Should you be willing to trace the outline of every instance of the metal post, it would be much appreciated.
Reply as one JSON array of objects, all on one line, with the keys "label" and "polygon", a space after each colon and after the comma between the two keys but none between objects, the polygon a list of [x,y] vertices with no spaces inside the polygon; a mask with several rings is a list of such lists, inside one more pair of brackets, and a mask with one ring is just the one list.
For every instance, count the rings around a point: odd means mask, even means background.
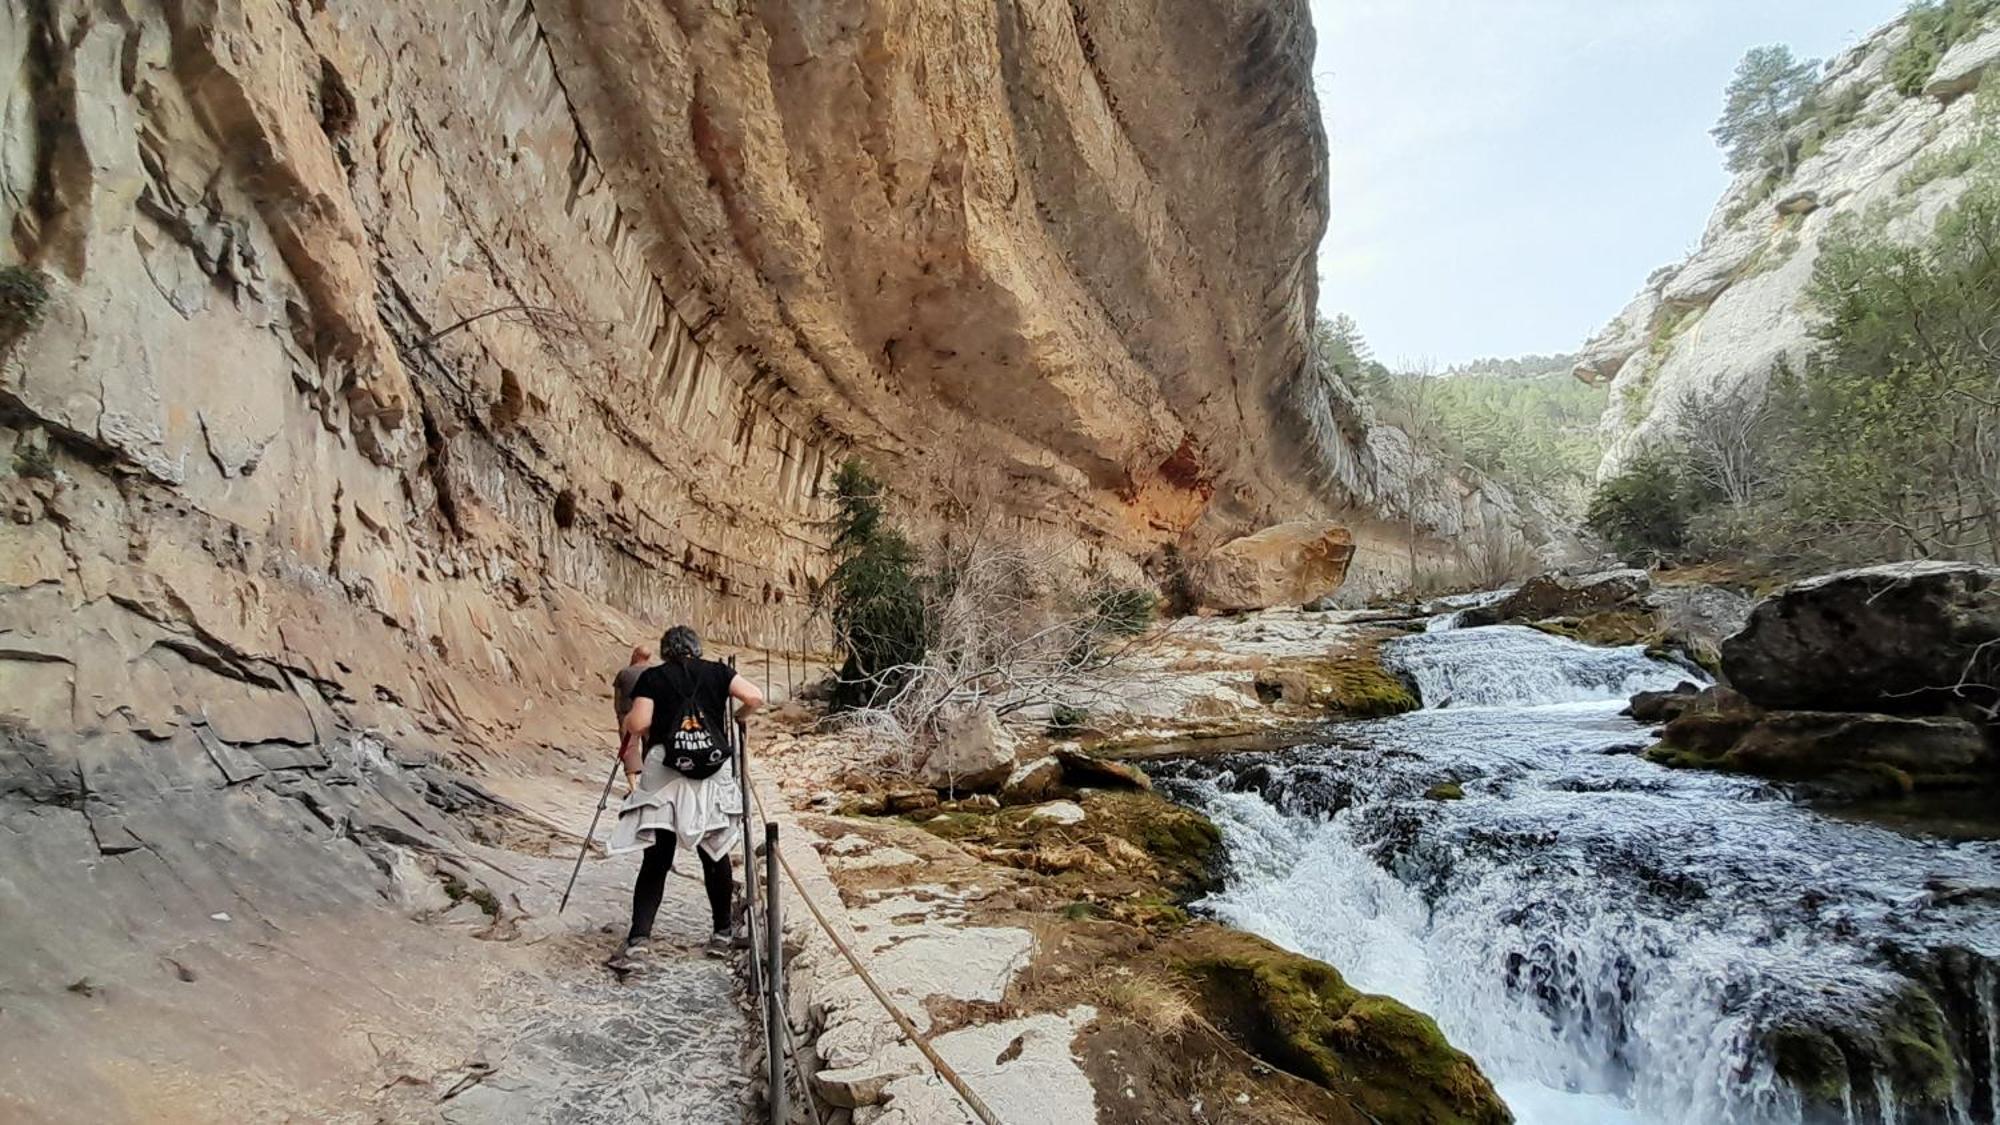
[{"label": "metal post", "polygon": [[779,870],[778,845],[778,825],[768,822],[764,826],[766,870],[766,900],[768,911],[766,926],[766,965],[768,977],[765,998],[768,1083],[772,1123],[782,1125],[788,1120],[786,1088],[782,1052],[782,1021],[788,1019],[784,984],[782,924],[780,895],[777,891]]},{"label": "metal post", "polygon": [[[761,992],[761,974],[756,949],[757,901],[757,873],[754,843],[750,830],[752,800],[748,770],[745,724],[740,718],[732,723],[731,733],[735,740],[734,766],[739,784],[741,803],[744,873],[745,934],[751,944],[750,955],[751,969],[747,975],[749,993],[753,1001]],[[736,668],[733,656],[729,661],[731,668]]]}]

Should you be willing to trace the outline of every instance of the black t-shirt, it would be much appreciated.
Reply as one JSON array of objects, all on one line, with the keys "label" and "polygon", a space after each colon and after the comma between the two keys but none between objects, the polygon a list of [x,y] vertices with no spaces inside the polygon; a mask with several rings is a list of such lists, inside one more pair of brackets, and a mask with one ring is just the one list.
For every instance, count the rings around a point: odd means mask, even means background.
[{"label": "black t-shirt", "polygon": [[721,662],[702,660],[683,662],[670,658],[661,664],[644,670],[633,692],[633,699],[645,698],[652,701],[654,708],[652,723],[645,743],[648,747],[665,743],[671,724],[681,712],[685,693],[691,689],[715,738],[725,744],[730,736],[728,728],[729,715],[728,708],[729,688],[736,674],[735,670]]}]

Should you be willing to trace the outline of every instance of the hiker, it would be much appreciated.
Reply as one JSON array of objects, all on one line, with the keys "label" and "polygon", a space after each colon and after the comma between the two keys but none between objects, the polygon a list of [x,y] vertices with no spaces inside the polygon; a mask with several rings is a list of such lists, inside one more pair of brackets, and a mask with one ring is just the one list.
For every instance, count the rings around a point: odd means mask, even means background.
[{"label": "hiker", "polygon": [[617,727],[622,741],[624,721],[631,707],[635,687],[640,677],[652,664],[652,653],[642,646],[635,646],[631,651],[629,664],[617,672],[613,678],[614,700]]},{"label": "hiker", "polygon": [[629,787],[607,849],[613,855],[645,849],[633,894],[633,914],[622,956],[643,955],[663,894],[665,879],[679,846],[693,849],[699,857],[714,930],[707,951],[721,957],[736,943],[732,929],[733,881],[729,857],[742,832],[742,793],[729,770],[729,699],[736,700],[738,713],[746,715],[765,703],[761,689],[725,664],[701,659],[701,640],[692,628],[678,624],[661,637],[661,662],[637,676],[629,709],[624,718],[620,751]]}]

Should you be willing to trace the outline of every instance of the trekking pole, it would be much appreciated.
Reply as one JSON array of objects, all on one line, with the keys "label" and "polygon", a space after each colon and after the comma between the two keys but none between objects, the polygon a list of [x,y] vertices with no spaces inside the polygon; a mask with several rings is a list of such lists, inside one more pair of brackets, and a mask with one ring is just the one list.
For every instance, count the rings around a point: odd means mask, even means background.
[{"label": "trekking pole", "polygon": [[580,873],[580,868],[590,846],[595,830],[608,804],[609,795],[618,775],[622,761],[621,757],[614,760],[611,773],[600,796],[593,819],[584,839],[567,885],[559,905],[558,914],[563,912],[570,897],[575,883]]}]

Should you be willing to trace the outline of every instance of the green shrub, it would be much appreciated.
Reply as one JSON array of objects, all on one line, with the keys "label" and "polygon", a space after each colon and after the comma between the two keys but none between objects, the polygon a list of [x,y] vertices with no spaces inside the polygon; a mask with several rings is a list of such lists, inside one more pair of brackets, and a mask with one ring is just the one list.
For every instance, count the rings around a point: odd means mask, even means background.
[{"label": "green shrub", "polygon": [[1140,587],[1123,587],[1101,586],[1091,594],[1092,631],[1105,636],[1133,636],[1146,632],[1153,625],[1156,611],[1161,599],[1154,591]]},{"label": "green shrub", "polygon": [[0,345],[8,344],[24,335],[38,324],[45,312],[50,293],[47,281],[39,271],[19,264],[0,268]]},{"label": "green shrub", "polygon": [[2000,154],[2000,133],[1989,128],[1970,139],[1948,148],[1929,152],[1917,159],[1897,182],[1900,194],[1908,195],[1937,180],[1962,176],[1979,166],[1993,162]]},{"label": "green shrub", "polygon": [[1072,736],[1087,729],[1090,715],[1088,709],[1063,703],[1053,705],[1047,731],[1052,736]]},{"label": "green shrub", "polygon": [[1955,45],[1977,30],[1983,20],[2000,5],[2000,0],[1921,0],[1910,7],[1906,17],[1909,36],[1890,61],[1887,74],[1894,87],[1906,97],[1920,94],[1945,54]]},{"label": "green shrub", "polygon": [[1784,182],[1785,174],[1775,169],[1766,172],[1753,188],[1728,210],[1725,219],[1725,225],[1733,225],[1772,198],[1780,184]]},{"label": "green shrub", "polygon": [[1848,85],[1837,97],[1823,98],[1816,94],[1807,101],[1804,114],[1806,128],[1798,142],[1796,161],[1802,163],[1823,151],[1829,142],[1852,126],[1860,117],[1868,97],[1869,87],[1858,82]]},{"label": "green shrub", "polygon": [[13,462],[13,469],[16,476],[24,478],[53,479],[56,475],[53,458],[46,447],[25,442],[16,446]]},{"label": "green shrub", "polygon": [[1603,482],[1590,500],[1585,524],[1628,560],[1639,562],[1678,557],[1687,546],[1690,521],[1699,506],[1695,489],[1681,472],[1671,451],[1650,448],[1631,461],[1619,474]]},{"label": "green shrub", "polygon": [[838,561],[819,597],[830,611],[837,640],[847,654],[831,700],[836,710],[868,705],[896,686],[897,670],[921,660],[928,643],[924,590],[916,550],[904,534],[887,521],[882,485],[857,458],[843,463],[835,478],[836,514],[833,520],[833,552]]}]

